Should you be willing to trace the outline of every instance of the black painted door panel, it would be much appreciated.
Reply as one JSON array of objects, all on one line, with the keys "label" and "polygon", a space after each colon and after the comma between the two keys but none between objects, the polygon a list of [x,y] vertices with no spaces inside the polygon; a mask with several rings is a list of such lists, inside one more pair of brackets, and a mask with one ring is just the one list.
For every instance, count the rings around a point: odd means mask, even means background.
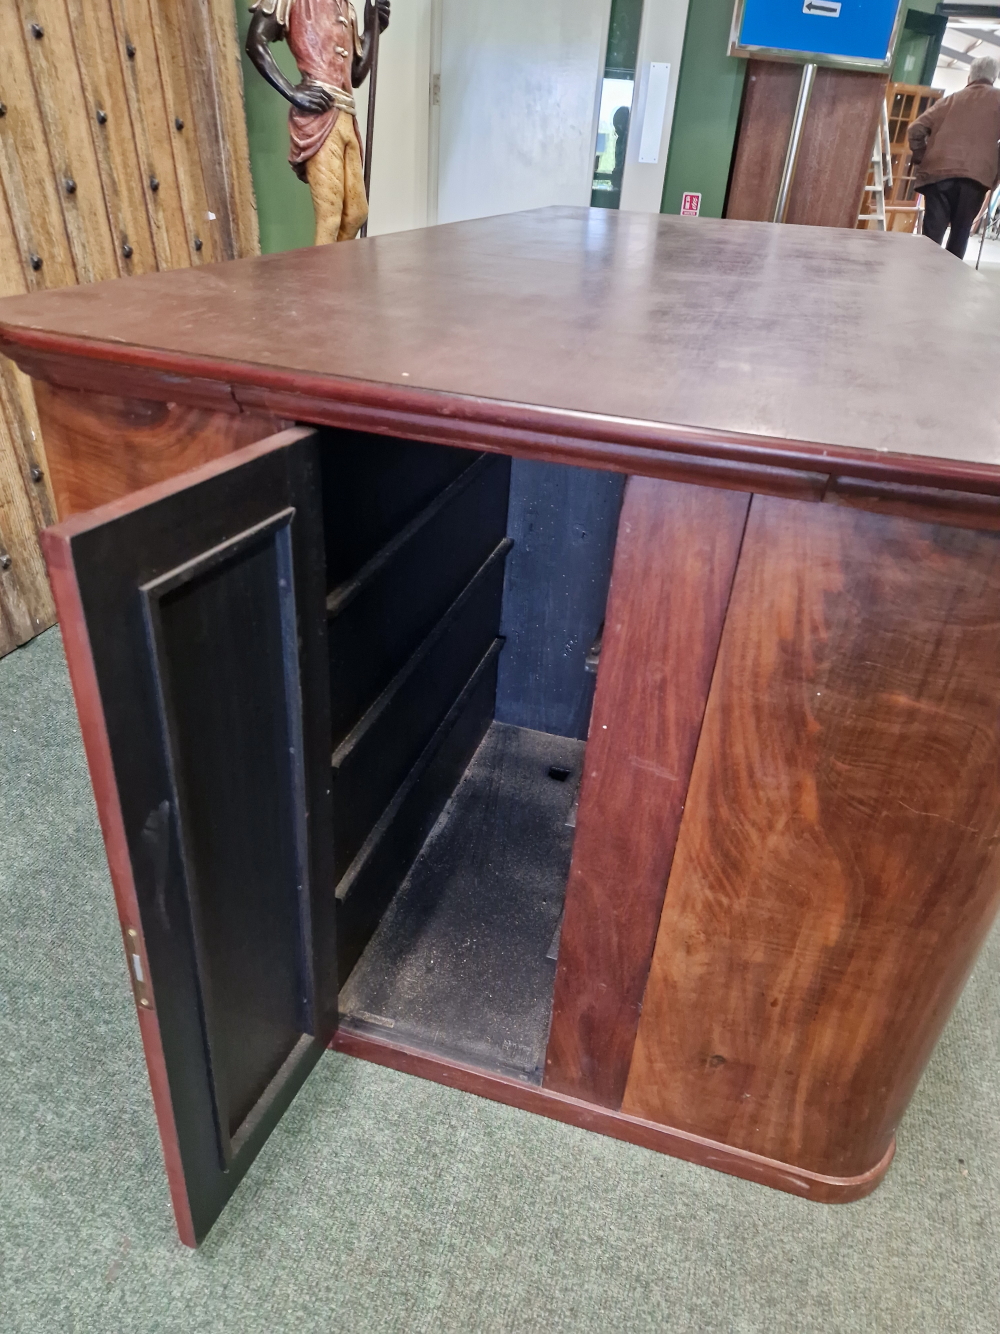
[{"label": "black painted door panel", "polygon": [[179,1230],[188,1245],[202,1239],[323,1049],[337,1020],[330,825],[330,723],[321,491],[314,437],[297,429],[60,525],[44,537],[121,917]]}]

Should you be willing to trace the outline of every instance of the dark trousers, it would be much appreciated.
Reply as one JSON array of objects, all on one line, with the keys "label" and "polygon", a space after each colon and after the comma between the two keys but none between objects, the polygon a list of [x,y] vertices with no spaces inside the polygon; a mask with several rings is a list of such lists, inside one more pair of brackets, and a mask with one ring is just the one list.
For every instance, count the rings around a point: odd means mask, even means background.
[{"label": "dark trousers", "polygon": [[988,192],[979,182],[966,178],[948,178],[923,187],[925,210],[923,234],[940,245],[950,225],[950,233],[947,250],[960,259],[964,258],[973,223]]}]

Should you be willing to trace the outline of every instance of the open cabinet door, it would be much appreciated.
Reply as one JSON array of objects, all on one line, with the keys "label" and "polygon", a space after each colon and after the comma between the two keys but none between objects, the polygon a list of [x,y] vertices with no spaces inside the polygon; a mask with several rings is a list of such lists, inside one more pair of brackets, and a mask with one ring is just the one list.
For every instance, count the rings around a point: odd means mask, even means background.
[{"label": "open cabinet door", "polygon": [[330,732],[322,516],[316,447],[310,431],[286,431],[223,459],[50,528],[43,538],[117,901],[178,1228],[183,1241],[194,1246],[204,1237],[329,1039],[336,1017],[330,822]]}]

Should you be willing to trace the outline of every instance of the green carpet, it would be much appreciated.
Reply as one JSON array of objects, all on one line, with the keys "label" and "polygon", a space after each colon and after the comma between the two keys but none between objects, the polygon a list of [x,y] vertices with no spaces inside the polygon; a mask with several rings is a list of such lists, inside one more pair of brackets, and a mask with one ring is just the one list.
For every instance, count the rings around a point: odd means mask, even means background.
[{"label": "green carpet", "polygon": [[199,1253],[186,1251],[175,1236],[112,899],[57,630],[0,662],[0,1329],[3,1334],[157,1334],[409,1331],[731,1331],[742,1334],[997,1332],[1000,1327],[1000,1050],[1000,937],[991,940],[901,1129],[896,1164],[875,1196],[851,1207],[815,1205],[347,1058],[325,1057]]}]

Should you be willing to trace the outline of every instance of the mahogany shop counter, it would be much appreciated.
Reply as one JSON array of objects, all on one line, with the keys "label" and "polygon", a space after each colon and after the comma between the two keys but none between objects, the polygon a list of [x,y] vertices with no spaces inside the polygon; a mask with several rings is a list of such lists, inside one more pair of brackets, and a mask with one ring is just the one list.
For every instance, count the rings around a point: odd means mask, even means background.
[{"label": "mahogany shop counter", "polygon": [[922,237],[558,208],[2,301],[0,348],[33,377],[60,523],[43,536],[102,824],[180,1233],[192,1245],[203,1235],[326,1045],[824,1202],[855,1200],[878,1185],[893,1156],[896,1128],[998,909],[1000,816],[1000,426],[991,353],[1000,335],[995,288]]}]

